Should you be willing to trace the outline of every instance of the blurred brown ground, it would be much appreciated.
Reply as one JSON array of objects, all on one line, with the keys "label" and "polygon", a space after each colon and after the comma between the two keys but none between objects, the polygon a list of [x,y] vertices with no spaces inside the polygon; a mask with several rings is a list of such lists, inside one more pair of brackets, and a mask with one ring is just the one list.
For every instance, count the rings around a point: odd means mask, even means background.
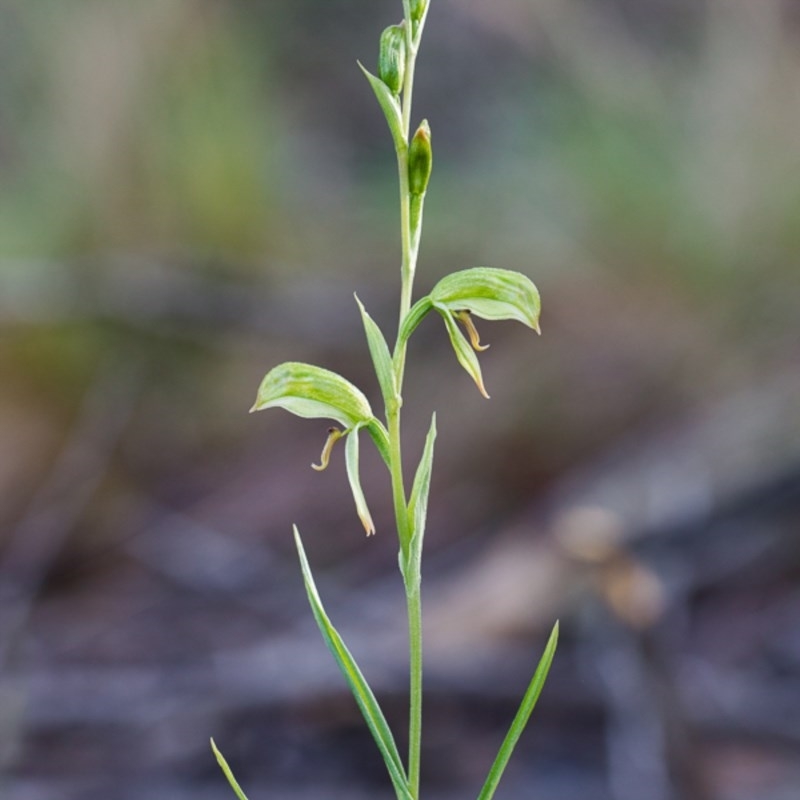
[{"label": "blurred brown ground", "polygon": [[[321,476],[308,468],[324,441],[325,425],[278,413],[246,414],[263,373],[282,359],[309,360],[340,371],[376,398],[353,291],[388,332],[395,325],[398,258],[395,171],[388,133],[354,59],[374,63],[378,32],[400,16],[400,3],[359,0],[80,0],[0,3],[0,796],[6,800],[197,800],[230,796],[207,748],[210,735],[223,747],[251,798],[390,798],[385,772],[308,611],[289,532],[299,524],[326,604],[379,695],[400,739],[406,723],[403,615],[387,486],[367,453],[365,484],[379,533],[365,541],[338,460]],[[542,339],[513,324],[481,325],[488,404],[456,365],[439,325],[427,320],[412,340],[405,406],[406,452],[418,453],[431,411],[440,413],[425,570],[427,732],[423,781],[430,800],[476,794],[554,620],[561,618],[562,644],[539,708],[496,797],[511,800],[796,800],[800,788],[800,4],[772,0],[433,0],[415,94],[415,115],[432,123],[435,153],[417,293],[453,269],[483,264],[522,270],[540,286],[544,305]]]}]

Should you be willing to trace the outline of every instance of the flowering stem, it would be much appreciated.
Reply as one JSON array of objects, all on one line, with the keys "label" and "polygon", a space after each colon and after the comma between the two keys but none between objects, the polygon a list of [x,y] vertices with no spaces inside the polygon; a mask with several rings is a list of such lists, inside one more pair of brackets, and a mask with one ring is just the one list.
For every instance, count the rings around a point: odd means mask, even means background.
[{"label": "flowering stem", "polygon": [[[427,11],[414,26],[408,0],[404,0],[406,39],[406,64],[402,95],[402,124],[403,142],[396,147],[399,182],[402,257],[401,266],[401,294],[398,333],[411,307],[421,225],[421,214],[412,220],[408,157],[411,127],[411,111],[416,57]],[[422,639],[420,583],[417,576],[405,574],[409,637],[409,740],[408,773],[409,792],[415,800],[419,797],[422,713]],[[387,417],[390,447],[390,464],[395,512],[402,552],[408,553],[413,535],[413,521],[409,518],[406,494],[404,489],[400,439],[400,402],[388,410]],[[398,399],[401,395],[407,346],[398,336],[394,362]]]}]

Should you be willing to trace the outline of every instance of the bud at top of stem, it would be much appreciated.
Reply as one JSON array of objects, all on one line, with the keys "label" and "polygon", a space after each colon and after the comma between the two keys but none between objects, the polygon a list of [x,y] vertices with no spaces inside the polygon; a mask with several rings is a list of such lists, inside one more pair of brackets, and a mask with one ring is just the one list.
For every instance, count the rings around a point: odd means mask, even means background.
[{"label": "bud at top of stem", "polygon": [[387,27],[383,32],[380,39],[378,70],[379,77],[394,95],[398,95],[402,88],[405,76],[406,56],[406,45],[405,22]]},{"label": "bud at top of stem", "polygon": [[428,0],[410,0],[410,7],[411,17],[414,22],[417,23],[422,19],[428,5]]},{"label": "bud at top of stem", "polygon": [[410,144],[408,154],[408,166],[409,190],[412,195],[423,195],[427,188],[432,168],[431,132],[427,120],[423,120],[413,137]]}]

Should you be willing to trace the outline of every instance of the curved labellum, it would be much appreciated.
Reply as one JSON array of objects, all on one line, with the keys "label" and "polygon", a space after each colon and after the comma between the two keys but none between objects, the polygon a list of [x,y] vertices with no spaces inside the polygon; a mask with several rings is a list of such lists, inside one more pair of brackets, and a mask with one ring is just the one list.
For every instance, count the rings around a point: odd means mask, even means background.
[{"label": "curved labellum", "polygon": [[488,320],[516,320],[539,332],[540,299],[538,291],[530,279],[521,273],[509,270],[485,267],[477,267],[452,273],[439,281],[430,293],[430,297],[437,307],[444,307],[454,313],[468,311],[478,317]]},{"label": "curved labellum", "polygon": [[296,415],[307,418],[324,418],[336,420],[348,429],[370,422],[374,417],[366,396],[351,383],[336,373],[316,366],[298,362],[285,362],[268,371],[259,388],[256,401],[251,410],[256,411],[279,406]]}]

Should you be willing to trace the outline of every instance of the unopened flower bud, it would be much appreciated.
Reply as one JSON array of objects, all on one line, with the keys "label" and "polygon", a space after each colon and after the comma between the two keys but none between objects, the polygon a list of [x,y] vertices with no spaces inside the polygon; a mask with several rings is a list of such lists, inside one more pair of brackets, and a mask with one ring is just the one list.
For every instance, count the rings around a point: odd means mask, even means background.
[{"label": "unopened flower bud", "polygon": [[420,21],[424,14],[428,5],[428,0],[411,0],[410,5],[411,18],[416,24]]},{"label": "unopened flower bud", "polygon": [[398,95],[402,88],[405,76],[406,54],[406,37],[404,24],[388,26],[383,32],[380,39],[378,70],[378,75],[394,95]]},{"label": "unopened flower bud", "polygon": [[408,166],[409,190],[412,195],[423,195],[426,191],[432,168],[431,132],[427,120],[423,120],[413,137],[408,152]]}]

